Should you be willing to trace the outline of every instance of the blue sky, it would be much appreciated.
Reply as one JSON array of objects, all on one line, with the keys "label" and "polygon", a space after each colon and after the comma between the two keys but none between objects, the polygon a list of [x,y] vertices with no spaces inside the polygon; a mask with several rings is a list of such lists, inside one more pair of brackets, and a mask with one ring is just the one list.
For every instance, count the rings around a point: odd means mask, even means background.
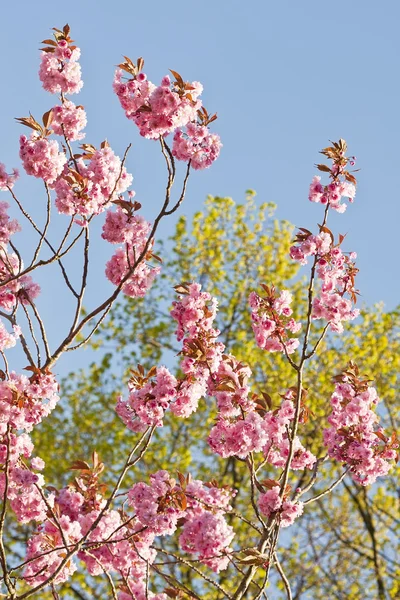
[{"label": "blue sky", "polygon": [[[114,68],[124,54],[134,58],[143,55],[148,76],[155,84],[172,67],[189,80],[200,80],[204,85],[203,104],[220,115],[214,129],[221,135],[224,146],[220,158],[208,171],[194,173],[182,212],[189,215],[200,208],[207,193],[243,199],[246,188],[256,189],[259,200],[278,203],[278,217],[311,229],[320,218],[320,208],[307,202],[308,185],[314,173],[313,163],[319,161],[318,150],[331,141],[343,136],[358,159],[359,185],[355,203],[344,215],[335,215],[329,223],[346,236],[346,249],[358,251],[360,272],[358,284],[367,305],[382,300],[390,310],[399,302],[398,234],[399,210],[398,173],[398,152],[400,90],[399,79],[400,38],[398,32],[400,5],[394,0],[379,3],[359,0],[330,3],[318,1],[271,1],[204,0],[200,3],[180,0],[143,2],[85,0],[72,4],[44,1],[3,3],[0,25],[0,56],[3,84],[0,99],[0,160],[10,168],[18,165],[18,138],[22,128],[12,119],[32,113],[39,117],[57,100],[42,90],[37,74],[39,63],[39,42],[49,36],[51,27],[70,23],[74,39],[81,48],[84,89],[71,99],[86,106],[89,122],[85,141],[97,144],[105,137],[120,156],[129,142],[133,143],[127,166],[134,175],[134,188],[148,218],[154,218],[162,201],[165,178],[157,144],[140,138],[133,124],[126,120],[111,87]],[[67,309],[50,274],[42,273],[39,282],[54,289],[40,302],[54,329],[54,343],[59,337],[55,324],[60,310]],[[16,189],[30,211],[40,219],[45,201],[40,183],[23,177]],[[103,265],[110,251],[103,241],[96,254],[92,282],[95,292],[87,298],[93,302],[109,290],[103,276]],[[173,218],[160,229],[164,237],[173,231]],[[26,250],[32,240],[27,232],[20,241]]]}]

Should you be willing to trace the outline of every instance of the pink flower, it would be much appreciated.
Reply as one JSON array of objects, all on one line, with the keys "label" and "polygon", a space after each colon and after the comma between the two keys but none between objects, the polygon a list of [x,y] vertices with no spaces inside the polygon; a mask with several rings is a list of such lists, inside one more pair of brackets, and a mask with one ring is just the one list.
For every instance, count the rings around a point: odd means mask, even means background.
[{"label": "pink flower", "polygon": [[280,523],[281,527],[287,527],[293,524],[294,520],[303,513],[303,503],[299,502],[294,502],[283,498],[279,496],[280,489],[278,484],[266,492],[260,495],[258,503],[260,511],[268,518],[269,518],[275,514]]},{"label": "pink flower", "polygon": [[179,543],[182,549],[187,552],[198,555],[200,561],[204,564],[210,567],[213,571],[218,572],[226,568],[229,563],[229,559],[227,555],[231,549],[229,546],[234,536],[234,532],[232,527],[228,525],[222,515],[204,511],[200,514],[186,520],[179,538]]},{"label": "pink flower", "polygon": [[332,412],[328,419],[330,427],[324,430],[324,441],[330,457],[335,459],[347,466],[354,480],[365,486],[374,483],[379,476],[386,475],[392,466],[388,461],[393,460],[396,454],[395,450],[398,446],[397,440],[386,437],[381,429],[375,429],[378,418],[373,409],[379,401],[375,388],[369,387],[363,391],[359,391],[351,376],[344,372],[342,381],[336,384],[334,393],[331,398]]},{"label": "pink flower", "polygon": [[197,170],[207,168],[218,158],[222,145],[218,135],[210,133],[208,128],[194,123],[188,123],[185,133],[180,130],[175,132],[172,150],[172,154],[178,159],[186,162],[191,161],[191,167]]},{"label": "pink flower", "polygon": [[49,184],[54,184],[61,173],[67,160],[64,152],[60,152],[58,143],[57,141],[39,137],[34,132],[29,139],[25,136],[20,136],[20,151],[19,155],[23,163],[24,168],[27,174],[42,179]]},{"label": "pink flower", "polygon": [[12,188],[16,180],[19,176],[19,173],[17,169],[13,169],[13,173],[11,174],[7,174],[5,169],[5,165],[2,163],[0,163],[0,191],[6,191],[8,187],[9,188]]},{"label": "pink flower", "polygon": [[105,272],[107,277],[113,285],[118,286],[124,281],[122,288],[122,292],[128,296],[133,297],[144,297],[151,286],[154,279],[160,271],[160,267],[150,267],[144,260],[136,266],[133,272],[129,274],[132,270],[132,264],[134,266],[136,253],[130,248],[124,249],[119,247],[112,257],[107,263]]},{"label": "pink flower", "polygon": [[86,135],[80,132],[84,129],[87,123],[86,113],[82,106],[76,106],[73,102],[66,100],[62,105],[53,107],[53,119],[51,126],[55,134],[62,136],[65,135],[71,141],[82,140]]},{"label": "pink flower", "polygon": [[78,62],[80,55],[80,51],[78,47],[72,51],[68,48],[64,48],[61,40],[58,44],[54,53],[48,53],[42,52],[39,73],[39,77],[45,90],[51,93],[59,93],[70,94],[77,93],[81,90],[83,83],[81,76],[81,68]]}]

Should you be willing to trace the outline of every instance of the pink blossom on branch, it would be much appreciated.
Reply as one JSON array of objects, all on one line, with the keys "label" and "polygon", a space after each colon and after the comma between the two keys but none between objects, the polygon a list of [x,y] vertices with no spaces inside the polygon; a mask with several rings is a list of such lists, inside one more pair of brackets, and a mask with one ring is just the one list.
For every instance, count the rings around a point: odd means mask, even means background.
[{"label": "pink blossom on branch", "polygon": [[51,40],[44,40],[42,43],[47,45],[42,49],[41,62],[39,72],[39,77],[45,90],[51,93],[66,94],[78,93],[84,84],[81,78],[81,68],[79,64],[80,53],[80,49],[74,45],[69,35],[70,29],[67,24],[62,31],[54,28],[54,35],[55,41]]},{"label": "pink blossom on branch", "polygon": [[23,163],[24,168],[27,174],[42,179],[49,184],[54,184],[59,176],[60,176],[67,161],[65,153],[60,151],[57,140],[49,140],[45,137],[39,137],[36,133],[32,133],[29,139],[23,135],[20,138],[20,151],[19,155]]},{"label": "pink blossom on branch", "polygon": [[296,518],[300,516],[303,512],[303,504],[300,502],[296,502],[280,497],[280,490],[279,483],[267,491],[260,495],[258,502],[260,512],[269,518],[275,515],[280,523],[281,527],[287,527],[293,524]]},{"label": "pink blossom on branch", "polygon": [[77,106],[72,102],[66,99],[63,104],[53,107],[53,119],[51,123],[51,126],[55,134],[62,136],[66,136],[70,141],[82,140],[86,135],[82,132],[87,123],[86,112],[82,106]]},{"label": "pink blossom on branch", "polygon": [[397,455],[396,450],[400,445],[395,435],[389,438],[378,424],[378,417],[374,409],[379,401],[375,388],[369,386],[368,380],[360,378],[357,366],[350,362],[348,368],[341,374],[335,377],[336,382],[335,391],[331,398],[332,412],[328,418],[330,427],[324,430],[324,441],[330,457],[337,460],[346,466],[354,480],[364,486],[370,485],[376,481],[377,477],[386,475],[392,467],[389,461],[395,460]]},{"label": "pink blossom on branch", "polygon": [[60,213],[71,215],[77,214],[83,216],[100,214],[114,201],[130,187],[133,178],[122,165],[121,159],[114,152],[106,141],[101,144],[100,150],[91,145],[83,145],[85,160],[89,161],[87,166],[83,158],[78,160],[79,170],[65,168],[55,185],[56,197],[56,206]]},{"label": "pink blossom on branch", "polygon": [[16,180],[19,176],[19,173],[17,169],[13,169],[13,173],[8,175],[5,169],[5,165],[2,163],[0,163],[0,191],[6,191],[8,187],[9,188],[12,188]]},{"label": "pink blossom on branch", "polygon": [[299,345],[299,339],[289,337],[288,333],[296,333],[301,329],[301,324],[297,322],[291,317],[292,313],[290,306],[292,299],[291,293],[284,289],[278,297],[274,286],[271,287],[261,284],[266,294],[265,296],[260,296],[253,291],[249,297],[249,304],[252,310],[252,325],[258,346],[270,352],[285,352],[290,355],[296,350]]},{"label": "pink blossom on branch", "polygon": [[207,168],[218,158],[222,146],[219,136],[210,132],[207,127],[193,123],[189,123],[186,128],[185,132],[181,130],[177,130],[174,136],[172,154],[179,160],[190,162],[192,168],[196,170]]}]

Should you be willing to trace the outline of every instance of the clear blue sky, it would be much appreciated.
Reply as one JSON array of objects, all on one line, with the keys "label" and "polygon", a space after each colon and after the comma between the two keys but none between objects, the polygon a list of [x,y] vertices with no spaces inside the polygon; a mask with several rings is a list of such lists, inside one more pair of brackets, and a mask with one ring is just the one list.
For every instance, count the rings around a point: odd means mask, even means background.
[{"label": "clear blue sky", "polygon": [[[389,309],[399,303],[398,231],[399,215],[398,159],[400,90],[399,79],[400,39],[399,33],[400,5],[397,1],[339,0],[334,3],[312,0],[272,1],[203,0],[199,3],[181,0],[141,2],[130,0],[83,0],[74,3],[38,2],[3,2],[0,26],[0,57],[3,86],[0,98],[0,160],[10,167],[18,165],[18,137],[22,129],[12,118],[32,114],[39,116],[53,105],[55,98],[43,91],[37,76],[40,40],[49,37],[51,27],[70,24],[74,38],[82,50],[82,66],[85,85],[81,94],[71,99],[84,105],[90,118],[85,141],[97,144],[106,137],[120,156],[129,142],[134,142],[127,167],[135,175],[134,185],[147,217],[154,217],[161,202],[165,182],[157,144],[141,139],[132,123],[126,120],[111,87],[114,66],[124,55],[145,57],[147,76],[157,84],[170,67],[180,72],[187,80],[200,80],[206,88],[203,97],[206,107],[220,115],[214,127],[220,133],[224,146],[219,160],[208,171],[193,174],[183,212],[190,215],[201,206],[206,194],[228,195],[241,200],[247,187],[257,190],[259,200],[278,203],[278,216],[310,229],[320,218],[320,209],[307,201],[308,185],[314,173],[313,164],[320,159],[317,152],[331,139],[345,138],[361,169],[356,202],[345,214],[331,219],[331,224],[347,235],[347,249],[358,251],[360,274],[358,282],[364,301],[369,304],[383,300]],[[18,187],[32,213],[45,203],[38,181],[22,181]],[[99,253],[102,263],[94,261],[96,286],[101,297],[107,290],[102,273],[109,248],[102,246]],[[56,316],[55,295],[42,300],[45,311]],[[175,222],[171,219],[162,229],[163,236],[171,232]]]}]

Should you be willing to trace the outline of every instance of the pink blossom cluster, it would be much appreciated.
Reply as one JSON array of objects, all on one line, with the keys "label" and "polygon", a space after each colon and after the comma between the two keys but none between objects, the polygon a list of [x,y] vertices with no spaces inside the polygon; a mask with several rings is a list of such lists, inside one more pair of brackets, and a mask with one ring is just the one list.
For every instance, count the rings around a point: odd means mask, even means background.
[{"label": "pink blossom cluster", "polygon": [[379,401],[375,388],[367,386],[365,381],[360,387],[351,375],[345,372],[335,386],[335,391],[331,397],[332,412],[328,419],[330,427],[324,430],[324,443],[328,450],[329,456],[339,461],[349,468],[349,472],[355,481],[365,486],[374,483],[378,477],[386,475],[393,466],[388,462],[396,459],[396,449],[400,445],[394,436],[390,439],[385,436],[382,428],[378,426],[378,417],[374,410]]},{"label": "pink blossom cluster", "polygon": [[340,293],[329,293],[321,292],[319,296],[314,299],[312,317],[314,319],[323,319],[330,323],[330,329],[338,333],[343,333],[343,322],[355,319],[359,314],[359,309],[354,309],[350,300],[345,298]]},{"label": "pink blossom cluster", "polygon": [[218,158],[222,144],[218,135],[210,132],[207,126],[194,123],[188,123],[185,132],[180,129],[175,132],[173,142],[172,153],[176,159],[187,162],[190,161],[191,167],[197,170],[203,169],[208,167]]},{"label": "pink blossom cluster", "polygon": [[[40,293],[40,289],[39,285],[33,282],[32,278],[28,275],[18,276],[24,267],[22,259],[13,252],[9,253],[8,248],[8,244],[12,235],[21,230],[21,228],[18,221],[9,217],[8,212],[9,205],[5,202],[0,202],[0,307],[6,311],[11,311],[15,309],[18,302],[24,305],[31,303]],[[0,349],[6,349],[12,347],[15,343],[16,338],[20,336],[20,330],[15,325],[13,334],[9,334],[2,323],[0,330]]]},{"label": "pink blossom cluster", "polygon": [[71,141],[81,140],[85,137],[85,133],[81,133],[87,123],[86,112],[82,106],[77,106],[72,102],[68,100],[65,100],[62,105],[58,105],[52,108],[53,118],[51,125],[54,133],[61,136],[66,136]]},{"label": "pink blossom cluster", "polygon": [[[14,431],[10,427],[10,411],[1,412],[0,427],[0,496],[4,498],[6,486],[5,466],[8,462],[8,475],[7,496],[10,506],[19,522],[24,524],[33,520],[42,521],[46,518],[47,508],[43,498],[44,477],[40,474],[32,472],[43,469],[44,462],[38,457],[32,459],[29,467],[25,461],[30,458],[33,451],[33,444],[28,434]],[[4,407],[5,402],[1,400],[2,408]]]},{"label": "pink blossom cluster", "polygon": [[19,155],[23,163],[23,166],[27,174],[42,179],[50,185],[54,184],[62,172],[67,161],[65,153],[60,151],[57,140],[50,140],[45,137],[41,137],[36,133],[32,133],[29,139],[25,135],[20,136],[20,150]]},{"label": "pink blossom cluster", "polygon": [[[334,245],[333,236],[327,228],[323,226],[319,235],[313,235],[307,230],[303,229],[297,234],[296,243],[290,250],[291,257],[302,264],[306,264],[308,256],[314,256],[316,263],[316,274],[321,283],[320,291],[314,296],[312,315],[312,319],[325,319],[329,324],[331,330],[339,333],[343,332],[343,322],[356,318],[359,314],[359,310],[353,308],[353,304],[356,300],[357,291],[354,286],[355,282],[355,276],[358,271],[355,266],[356,253],[352,252],[347,256],[338,245]],[[344,298],[345,294],[349,294],[350,298]],[[345,238],[341,236],[341,241]]]},{"label": "pink blossom cluster", "polygon": [[[196,410],[201,397],[206,394],[211,381],[210,375],[218,369],[224,346],[214,340],[220,332],[212,327],[216,312],[217,302],[208,293],[202,292],[199,284],[192,283],[178,286],[183,294],[179,301],[174,302],[171,314],[178,324],[176,333],[179,341],[183,341],[181,368],[184,374],[183,378],[178,380],[164,367],[153,369],[150,378],[132,378],[130,395],[127,400],[119,398],[116,410],[123,421],[132,431],[142,431],[149,426],[162,426],[165,412],[168,408],[177,416],[186,418]],[[130,236],[132,224],[137,224],[139,231],[145,233],[142,220],[131,221],[126,234],[121,234],[121,230],[114,230],[114,225],[120,222],[120,209],[113,214],[113,219],[103,228],[103,235],[112,240],[121,235]],[[123,250],[119,249],[121,258]]]},{"label": "pink blossom cluster", "polygon": [[296,240],[298,243],[290,247],[290,255],[292,259],[298,262],[302,265],[306,265],[308,257],[317,255],[321,258],[330,253],[332,245],[332,237],[325,231],[321,231],[319,235],[314,235],[307,230],[302,229],[303,233],[297,234]]},{"label": "pink blossom cluster", "polygon": [[[290,388],[286,393],[279,409],[268,411],[264,417],[265,426],[268,436],[268,441],[263,449],[267,462],[279,468],[283,468],[287,462],[290,451],[290,444],[288,434],[291,424],[295,417],[295,409],[294,400],[297,392],[297,388]],[[293,470],[311,469],[314,465],[316,461],[316,457],[308,450],[303,447],[297,434],[292,440],[293,454],[291,464]]]},{"label": "pink blossom cluster", "polygon": [[284,289],[278,297],[273,287],[263,286],[266,293],[265,297],[260,296],[256,292],[252,292],[249,297],[249,304],[252,310],[251,316],[253,330],[255,334],[257,345],[261,348],[271,352],[284,352],[291,355],[299,345],[299,339],[288,337],[288,332],[293,334],[298,332],[301,328],[301,324],[297,322],[291,316],[293,311],[290,307],[292,300],[292,294],[288,291]]},{"label": "pink blossom cluster", "polygon": [[197,113],[201,106],[201,101],[197,98],[202,94],[203,86],[198,82],[190,83],[190,94],[179,92],[173,84],[172,86],[170,76],[165,76],[157,87],[148,81],[145,73],[140,73],[133,78],[125,82],[123,80],[123,73],[121,69],[117,69],[114,80],[114,90],[118,97],[128,119],[132,120],[138,127],[141,135],[150,139],[157,139],[161,136],[166,136],[178,128],[186,126],[189,122],[196,121]]},{"label": "pink blossom cluster", "polygon": [[[124,247],[118,248],[106,265],[106,276],[115,286],[119,286],[123,281],[122,292],[131,297],[144,297],[156,276],[160,271],[160,267],[150,266],[147,261],[151,256],[152,243],[148,245],[148,238],[151,230],[151,224],[147,222],[140,216],[134,214],[133,204],[121,200],[116,203],[121,202],[116,211],[108,210],[103,228],[102,237],[111,243],[123,243]],[[138,260],[147,247],[147,253],[138,264]]]},{"label": "pink blossom cluster", "polygon": [[154,379],[150,379],[142,386],[130,384],[130,393],[127,402],[120,398],[116,407],[116,411],[128,428],[134,431],[142,430],[149,426],[155,426],[159,427],[163,425],[163,419],[165,412],[169,407],[176,394],[177,379],[163,366],[157,368]]},{"label": "pink blossom cluster", "polygon": [[[32,586],[44,583],[54,573],[61,563],[66,553],[64,542],[68,545],[76,543],[79,540],[81,532],[79,523],[71,521],[69,517],[62,514],[56,523],[49,519],[45,521],[38,534],[32,536],[28,541],[26,559],[29,561],[24,569],[23,576],[26,582]],[[54,579],[55,584],[61,583],[69,579],[76,570],[76,562],[72,559],[66,562]],[[63,536],[61,535],[60,528],[62,531]]]},{"label": "pink blossom cluster", "polygon": [[196,410],[200,399],[205,394],[211,383],[212,375],[217,371],[222,359],[224,345],[216,340],[219,334],[219,330],[213,328],[213,322],[216,316],[217,302],[209,293],[201,291],[201,286],[195,283],[181,285],[176,288],[182,295],[178,301],[174,302],[171,315],[177,322],[178,326],[176,331],[177,339],[183,342],[181,368],[185,377],[180,383],[176,400],[170,409],[179,416],[186,417]]},{"label": "pink blossom cluster", "polygon": [[23,261],[14,253],[9,253],[5,244],[0,243],[0,281],[2,285],[0,288],[0,307],[7,311],[12,311],[16,306],[18,302],[24,305],[30,304],[40,293],[40,286],[33,281],[30,275],[17,276],[23,269]]},{"label": "pink blossom cluster", "polygon": [[4,245],[9,243],[11,236],[17,232],[21,231],[21,227],[19,223],[16,219],[10,219],[8,212],[9,204],[6,202],[0,202],[0,243]]},{"label": "pink blossom cluster", "polygon": [[129,275],[136,260],[136,255],[133,248],[118,248],[112,257],[107,263],[105,272],[107,277],[113,285],[118,286],[123,282],[122,291],[125,295],[132,297],[144,297],[151,286],[155,277],[160,271],[160,267],[150,267],[144,260],[135,268],[133,273]]},{"label": "pink blossom cluster", "polygon": [[103,227],[102,238],[113,244],[128,244],[135,247],[143,249],[146,243],[151,230],[151,224],[146,221],[141,215],[134,214],[129,203],[126,203],[127,208],[118,204],[116,210],[107,210],[106,217]]},{"label": "pink blossom cluster", "polygon": [[[171,410],[177,414],[176,405],[182,393],[183,385],[192,386],[195,380],[202,392],[216,397],[218,412],[217,422],[209,434],[208,442],[213,451],[225,458],[231,456],[246,457],[251,452],[264,452],[269,463],[281,468],[286,462],[290,449],[287,431],[294,417],[293,391],[289,391],[280,409],[275,411],[265,411],[263,416],[259,413],[257,399],[254,399],[247,382],[251,374],[250,368],[231,355],[224,354],[224,346],[216,340],[220,332],[212,327],[216,316],[217,302],[207,292],[202,292],[200,284],[183,284],[176,288],[181,295],[180,299],[173,303],[171,314],[178,323],[176,333],[178,340],[183,340],[181,368],[186,377],[178,386],[177,401],[171,405]],[[311,468],[315,462],[315,456],[304,448],[297,436],[293,442],[295,448],[292,463],[294,469]],[[290,296],[283,292],[274,302],[274,309],[278,316],[284,315],[289,319],[291,312],[289,306]],[[190,409],[197,408],[197,403],[191,402]]]},{"label": "pink blossom cluster", "polygon": [[55,184],[56,198],[56,205],[60,213],[71,215],[79,215],[86,216],[103,212],[111,202],[117,199],[119,195],[127,190],[132,182],[132,175],[127,172],[120,159],[107,144],[92,153],[87,166],[82,158],[78,162],[79,172],[65,169],[62,175]]},{"label": "pink blossom cluster", "polygon": [[39,77],[44,89],[50,93],[63,94],[72,94],[77,93],[81,90],[83,83],[81,76],[81,68],[79,63],[80,53],[80,49],[75,46],[72,50],[66,40],[59,40],[53,48],[52,51],[42,52],[39,73]]},{"label": "pink blossom cluster", "polygon": [[276,516],[280,523],[281,527],[287,527],[293,524],[294,520],[303,513],[303,502],[294,502],[284,497],[280,497],[280,488],[278,483],[264,493],[260,495],[258,502],[260,512],[268,518]]},{"label": "pink blossom cluster", "polygon": [[8,462],[8,482],[7,497],[14,512],[19,522],[28,524],[31,520],[42,521],[46,518],[47,508],[43,498],[43,492],[44,480],[41,474],[32,472],[43,469],[44,463],[39,457],[32,458],[30,467],[25,463],[33,451],[33,445],[28,433],[37,424],[54,409],[58,399],[58,386],[52,374],[37,370],[30,378],[23,375],[18,375],[12,372],[9,379],[0,382],[0,495],[4,496],[5,488],[5,480],[4,465]]},{"label": "pink blossom cluster", "polygon": [[[253,400],[253,406],[249,405],[246,410],[247,414],[243,417],[235,419],[231,418],[226,418],[220,413],[217,423],[211,430],[208,441],[213,451],[225,458],[232,456],[244,458],[251,452],[263,452],[268,463],[278,468],[284,467],[289,456],[290,446],[287,432],[294,418],[295,412],[293,401],[289,399],[293,394],[289,391],[279,409],[267,411],[262,417],[257,410],[257,404]],[[290,467],[295,470],[313,467],[316,457],[309,451],[304,448],[297,435],[293,441],[294,452]]]},{"label": "pink blossom cluster", "polygon": [[225,522],[224,513],[230,509],[230,501],[235,492],[229,489],[212,486],[207,487],[199,480],[192,481],[183,487],[170,477],[166,471],[159,471],[150,477],[150,486],[142,482],[134,485],[128,493],[129,502],[141,523],[146,526],[157,535],[165,535],[174,533],[179,525],[183,523],[179,541],[181,548],[187,552],[197,555],[201,562],[217,572],[227,567],[229,560],[228,555],[231,550],[229,546],[234,536],[233,529]]},{"label": "pink blossom cluster", "polygon": [[0,427],[0,435],[5,435],[8,425],[14,430],[30,432],[34,426],[40,423],[44,417],[48,416],[55,407],[59,399],[58,394],[58,385],[54,377],[50,372],[48,373],[39,370],[30,377],[12,372],[11,371],[9,380],[0,381],[0,410],[1,414]]},{"label": "pink blossom cluster", "polygon": [[11,174],[7,174],[4,163],[0,163],[0,191],[5,191],[9,188],[12,188],[17,178],[19,177],[19,173],[17,169],[13,169],[13,173]]},{"label": "pink blossom cluster", "polygon": [[216,425],[211,430],[208,438],[208,442],[212,450],[224,458],[231,456],[236,456],[240,458],[245,458],[252,452],[261,452],[268,442],[267,432],[264,421],[258,412],[254,411],[246,414],[242,417],[226,419],[219,415]]},{"label": "pink blossom cluster", "polygon": [[[129,519],[123,511],[105,510],[106,503],[95,483],[96,477],[84,480],[78,476],[74,485],[52,493],[48,501],[53,512],[39,528],[38,533],[32,537],[29,543],[27,556],[30,560],[24,574],[25,579],[32,585],[42,583],[58,568],[66,553],[64,541],[68,544],[74,544],[87,535],[87,540],[76,556],[85,563],[89,573],[94,576],[107,572],[116,572],[126,579],[130,577],[134,580],[145,579],[147,565],[154,561],[157,552],[152,547],[155,534],[134,518]],[[68,561],[67,565],[63,567],[57,577],[60,582],[69,578],[76,568],[74,562]],[[54,514],[59,516],[55,522]]]},{"label": "pink blossom cluster", "polygon": [[183,493],[175,479],[171,478],[167,471],[160,471],[150,476],[150,485],[142,482],[133,485],[128,494],[128,500],[130,505],[134,510],[138,520],[143,526],[147,526],[156,535],[170,535],[174,533],[177,527],[178,520],[184,516],[185,512],[185,504],[183,500]]},{"label": "pink blossom cluster", "polygon": [[346,204],[340,203],[345,196],[351,202],[353,202],[355,197],[356,189],[354,184],[347,181],[341,181],[335,180],[324,187],[320,182],[321,180],[321,176],[314,176],[309,191],[309,200],[313,202],[320,203],[324,205],[328,205],[339,213],[343,213],[348,208]]},{"label": "pink blossom cluster", "polygon": [[4,352],[3,351],[12,347],[14,347],[21,333],[19,326],[14,326],[13,329],[14,333],[9,333],[5,327],[2,321],[0,319],[0,351]]},{"label": "pink blossom cluster", "polygon": [[217,313],[217,300],[211,296],[208,292],[201,292],[201,284],[194,283],[186,285],[178,286],[178,292],[182,294],[179,300],[173,302],[173,308],[171,311],[171,316],[177,322],[177,326],[176,334],[178,341],[182,341],[185,335],[191,338],[197,337],[206,332],[213,332],[212,325]]}]

